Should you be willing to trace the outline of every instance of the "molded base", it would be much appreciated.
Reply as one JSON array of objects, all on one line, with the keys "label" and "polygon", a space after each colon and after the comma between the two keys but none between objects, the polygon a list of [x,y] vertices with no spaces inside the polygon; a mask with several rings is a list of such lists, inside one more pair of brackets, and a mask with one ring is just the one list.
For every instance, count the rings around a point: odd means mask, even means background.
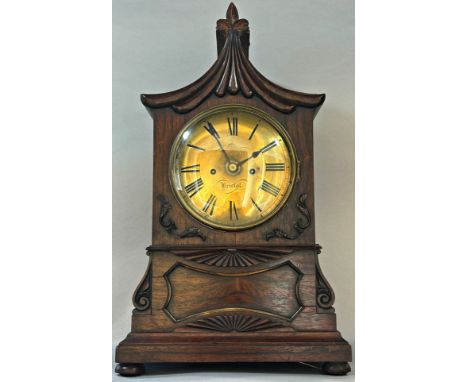
[{"label": "molded base", "polygon": [[138,375],[145,371],[141,364],[148,363],[185,362],[189,363],[216,362],[296,362],[321,363],[323,372],[332,375],[346,375],[350,370],[348,363],[352,358],[350,345],[344,340],[338,332],[305,332],[285,333],[278,332],[260,333],[131,333],[118,346],[116,350],[116,362],[122,363],[115,370],[122,375]]}]

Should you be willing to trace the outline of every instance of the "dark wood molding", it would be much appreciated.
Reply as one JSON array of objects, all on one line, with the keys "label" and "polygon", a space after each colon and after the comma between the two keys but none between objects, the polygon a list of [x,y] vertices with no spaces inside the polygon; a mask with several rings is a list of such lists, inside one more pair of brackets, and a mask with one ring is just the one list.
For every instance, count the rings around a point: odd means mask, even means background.
[{"label": "dark wood molding", "polygon": [[133,295],[132,299],[135,310],[142,312],[149,310],[151,307],[151,300],[152,278],[152,258],[153,257],[149,256],[148,266],[142,279],[138,285]]},{"label": "dark wood molding", "polygon": [[311,216],[306,204],[307,194],[301,194],[297,203],[296,206],[302,216],[303,215],[305,217],[305,221],[302,219],[297,220],[293,225],[294,232],[293,234],[289,234],[278,228],[276,228],[266,233],[265,238],[266,241],[277,238],[280,239],[294,240],[298,238],[304,231],[306,229],[310,226],[311,222]]},{"label": "dark wood molding", "polygon": [[290,245],[286,247],[282,246],[255,246],[238,244],[230,247],[216,245],[212,246],[208,245],[182,245],[170,246],[152,245],[147,247],[146,249],[149,253],[154,252],[169,252],[178,255],[186,255],[206,253],[210,252],[211,253],[222,250],[232,249],[232,250],[255,251],[253,252],[261,251],[265,253],[288,254],[300,250],[309,250],[315,253],[320,253],[322,248],[319,244],[309,245]]},{"label": "dark wood molding", "polygon": [[318,362],[340,363],[351,361],[351,349],[348,343],[343,340],[339,332],[333,331],[311,332],[275,332],[263,331],[236,333],[230,333],[210,331],[188,332],[171,333],[131,333],[117,346],[116,362],[126,363],[199,362]]},{"label": "dark wood molding", "polygon": [[250,98],[256,95],[273,108],[283,113],[291,113],[299,106],[315,109],[315,116],[325,100],[325,94],[309,94],[286,89],[270,81],[259,72],[248,59],[249,32],[249,22],[245,19],[239,19],[236,7],[231,2],[226,15],[226,19],[217,20],[217,29],[218,58],[212,66],[203,76],[193,83],[185,87],[175,91],[159,94],[141,94],[141,100],[153,116],[152,109],[171,107],[176,113],[186,113],[197,107],[207,98],[213,94],[220,98],[228,94],[236,95],[240,91],[244,97]]},{"label": "dark wood molding", "polygon": [[161,226],[165,229],[167,233],[175,236],[181,239],[195,237],[197,237],[204,241],[208,238],[199,228],[195,227],[190,227],[185,229],[180,233],[177,232],[178,230],[177,226],[174,220],[170,219],[168,216],[171,206],[167,199],[163,195],[159,195],[158,199],[159,199],[161,204],[159,216],[159,222]]}]

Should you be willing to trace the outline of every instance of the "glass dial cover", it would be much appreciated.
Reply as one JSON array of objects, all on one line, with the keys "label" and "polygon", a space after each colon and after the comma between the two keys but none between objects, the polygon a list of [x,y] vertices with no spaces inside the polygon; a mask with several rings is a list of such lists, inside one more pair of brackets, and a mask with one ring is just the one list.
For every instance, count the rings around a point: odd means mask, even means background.
[{"label": "glass dial cover", "polygon": [[170,161],[170,180],[177,199],[190,214],[202,222],[214,228],[225,230],[240,230],[254,227],[264,222],[275,215],[288,199],[294,184],[297,168],[297,160],[293,145],[284,127],[273,117],[255,108],[242,105],[225,105],[207,110],[191,119],[177,136],[171,150]]}]

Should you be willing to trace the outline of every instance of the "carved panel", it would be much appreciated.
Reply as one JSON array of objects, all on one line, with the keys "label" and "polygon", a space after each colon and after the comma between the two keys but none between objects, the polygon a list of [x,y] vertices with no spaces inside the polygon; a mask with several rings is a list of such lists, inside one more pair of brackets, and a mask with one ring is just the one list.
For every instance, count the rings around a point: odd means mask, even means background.
[{"label": "carved panel", "polygon": [[145,311],[151,308],[151,302],[152,268],[152,258],[153,257],[149,256],[149,260],[147,268],[144,275],[142,279],[138,285],[133,295],[133,299],[132,299],[135,310],[140,311]]},{"label": "carved panel", "polygon": [[303,275],[301,271],[288,261],[270,268],[249,272],[222,273],[199,269],[180,263],[175,263],[163,276],[167,286],[167,299],[163,309],[168,316],[175,322],[211,315],[225,315],[231,313],[246,315],[258,314],[284,320],[292,320],[304,307],[299,295],[299,284]]},{"label": "carved panel", "polygon": [[202,329],[225,332],[243,332],[264,330],[276,327],[283,326],[280,322],[267,318],[244,315],[218,315],[218,316],[202,318],[194,322],[188,323],[186,326]]}]

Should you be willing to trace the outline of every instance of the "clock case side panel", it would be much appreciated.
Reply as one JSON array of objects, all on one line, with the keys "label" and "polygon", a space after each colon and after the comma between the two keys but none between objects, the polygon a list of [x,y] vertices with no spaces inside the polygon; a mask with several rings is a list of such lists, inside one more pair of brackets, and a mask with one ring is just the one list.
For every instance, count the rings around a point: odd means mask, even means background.
[{"label": "clock case side panel", "polygon": [[[238,95],[221,97],[211,96],[200,106],[185,114],[181,114],[168,107],[150,111],[154,121],[154,163],[153,186],[153,218],[152,245],[162,247],[185,246],[221,246],[231,247],[254,246],[315,246],[313,150],[313,120],[317,110],[297,106],[294,112],[287,114],[278,111],[266,104],[257,97],[248,98]],[[228,104],[235,104],[252,106],[274,117],[285,127],[296,149],[298,164],[297,180],[287,202],[276,215],[262,225],[242,231],[230,232],[208,227],[190,215],[175,198],[169,179],[169,158],[172,145],[177,135],[189,120],[199,113],[214,107]],[[309,217],[305,216],[298,204],[301,200],[307,211]],[[295,227],[297,223],[304,228],[300,233]]]}]

